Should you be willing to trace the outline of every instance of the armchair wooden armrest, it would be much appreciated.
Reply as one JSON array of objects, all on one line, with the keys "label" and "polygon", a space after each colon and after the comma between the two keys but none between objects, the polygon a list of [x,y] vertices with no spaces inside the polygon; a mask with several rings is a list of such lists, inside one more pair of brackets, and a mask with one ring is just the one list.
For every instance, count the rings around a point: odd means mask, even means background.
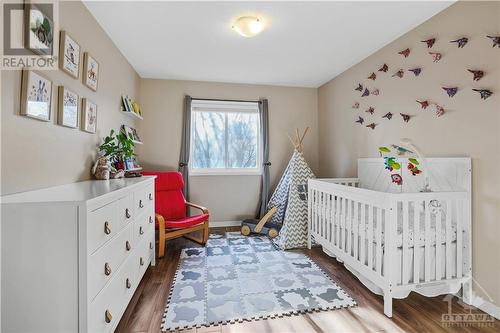
[{"label": "armchair wooden armrest", "polygon": [[193,203],[187,202],[186,201],[186,205],[200,210],[205,214],[208,214],[209,212],[207,208]]}]

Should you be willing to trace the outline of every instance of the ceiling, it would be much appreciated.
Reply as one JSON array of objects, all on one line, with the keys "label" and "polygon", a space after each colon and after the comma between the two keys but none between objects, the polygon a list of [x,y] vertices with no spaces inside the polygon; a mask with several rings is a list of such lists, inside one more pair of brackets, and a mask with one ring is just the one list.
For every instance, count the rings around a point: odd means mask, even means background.
[{"label": "ceiling", "polygon": [[[200,2],[86,1],[86,6],[142,78],[150,78],[226,82],[311,87],[318,87],[450,5],[453,2],[430,1],[344,2]],[[266,28],[262,33],[253,38],[243,38],[231,30],[232,22],[240,15],[256,15],[262,18]]]}]

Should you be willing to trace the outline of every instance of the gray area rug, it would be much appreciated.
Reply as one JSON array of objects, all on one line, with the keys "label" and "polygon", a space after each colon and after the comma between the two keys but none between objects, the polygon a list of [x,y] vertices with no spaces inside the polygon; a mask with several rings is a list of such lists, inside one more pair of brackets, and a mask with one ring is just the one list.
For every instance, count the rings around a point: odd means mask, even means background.
[{"label": "gray area rug", "polygon": [[286,315],[348,307],[356,304],[352,298],[338,286],[312,261],[305,255],[301,253],[277,250],[267,237],[246,237],[237,232],[221,235],[210,235],[206,248],[187,248],[182,250],[180,260],[167,303],[161,329],[165,331],[278,317]]}]

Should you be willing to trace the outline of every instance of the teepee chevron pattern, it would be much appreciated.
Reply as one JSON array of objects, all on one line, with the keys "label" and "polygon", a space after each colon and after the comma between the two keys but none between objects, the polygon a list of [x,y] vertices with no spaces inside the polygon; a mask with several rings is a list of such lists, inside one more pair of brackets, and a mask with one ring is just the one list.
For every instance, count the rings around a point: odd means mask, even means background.
[{"label": "teepee chevron pattern", "polygon": [[282,223],[282,227],[278,236],[273,241],[279,248],[284,249],[300,248],[307,246],[308,218],[307,189],[308,179],[315,178],[302,153],[296,147],[291,159],[270,200],[268,207],[271,208],[277,206],[278,210],[270,221],[276,223]]}]

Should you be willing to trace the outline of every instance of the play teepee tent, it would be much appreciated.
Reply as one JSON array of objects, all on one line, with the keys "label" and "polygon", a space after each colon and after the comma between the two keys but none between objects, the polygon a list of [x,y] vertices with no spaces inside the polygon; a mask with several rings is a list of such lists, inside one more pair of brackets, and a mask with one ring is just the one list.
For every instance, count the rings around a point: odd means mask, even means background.
[{"label": "play teepee tent", "polygon": [[271,222],[283,224],[278,236],[273,240],[278,247],[282,249],[287,249],[298,248],[307,246],[308,218],[307,188],[308,180],[315,177],[303,156],[302,151],[302,143],[309,128],[306,129],[301,137],[298,130],[294,140],[290,139],[295,148],[292,157],[269,202],[268,209],[277,207],[277,211],[272,217]]}]

